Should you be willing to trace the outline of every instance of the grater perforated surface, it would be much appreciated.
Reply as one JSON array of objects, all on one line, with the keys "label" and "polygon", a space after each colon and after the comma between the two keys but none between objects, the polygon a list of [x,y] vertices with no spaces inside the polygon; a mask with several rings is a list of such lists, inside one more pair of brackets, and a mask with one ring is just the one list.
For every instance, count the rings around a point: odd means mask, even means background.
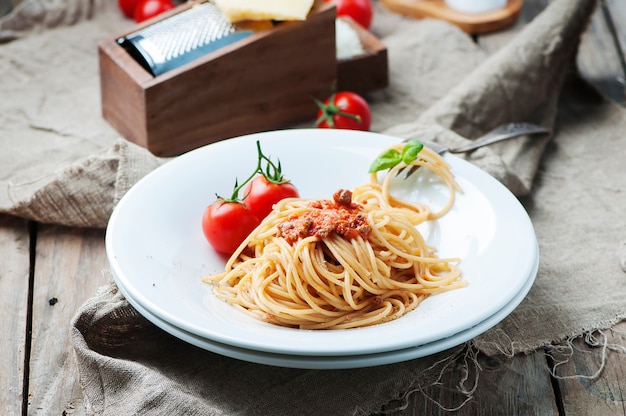
[{"label": "grater perforated surface", "polygon": [[238,31],[224,16],[217,6],[209,2],[205,2],[128,35],[118,41],[140,64],[155,76],[180,66],[251,34],[251,31]]}]

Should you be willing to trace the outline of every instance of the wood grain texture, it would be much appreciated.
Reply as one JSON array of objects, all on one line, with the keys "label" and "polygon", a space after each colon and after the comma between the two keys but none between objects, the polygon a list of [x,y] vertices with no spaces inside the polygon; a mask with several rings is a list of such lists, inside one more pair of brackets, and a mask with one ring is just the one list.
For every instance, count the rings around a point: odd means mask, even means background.
[{"label": "wood grain texture", "polygon": [[[0,329],[4,335],[0,340],[0,414],[15,415],[23,414],[21,407],[24,370],[30,371],[27,415],[88,415],[84,407],[68,331],[70,320],[76,310],[108,277],[102,230],[76,230],[53,226],[38,226],[34,276],[33,303],[28,305],[29,259],[29,231],[26,221],[0,215],[0,256],[2,263],[0,270],[0,312],[9,317],[0,323]],[[445,411],[441,408],[457,407],[467,396],[456,393],[459,382],[464,376],[463,369],[470,368],[470,378],[475,374],[461,357],[446,372],[439,385],[411,395],[407,408],[393,414],[400,415],[533,415],[558,415],[560,407],[566,415],[626,415],[626,323],[621,323],[606,333],[606,344],[599,334],[595,335],[602,343],[591,345],[581,338],[573,341],[573,349],[563,343],[563,351],[573,353],[556,371],[558,378],[551,380],[543,351],[507,358],[476,357],[481,368],[476,388],[469,402],[455,412]],[[619,100],[621,69],[615,44],[611,45],[606,17],[598,11],[579,55],[581,74],[607,96]],[[541,12],[548,2],[543,0],[525,0],[520,19],[507,30],[478,36],[476,41],[489,52],[496,51],[510,40],[521,27]],[[614,22],[618,40],[624,45],[626,26],[626,9],[622,0],[605,0]],[[28,340],[26,332],[29,310],[32,310],[32,346],[28,370],[24,365]],[[607,360],[605,368],[595,378],[567,377],[594,374],[601,368],[605,351]]]},{"label": "wood grain texture", "polygon": [[0,319],[0,379],[0,414],[7,415],[20,415],[23,397],[22,392],[25,359],[27,352],[27,333],[29,278],[29,234],[26,221],[12,217],[0,216],[0,257],[2,264],[0,270],[0,313],[4,319]]},{"label": "wood grain texture", "polygon": [[[552,393],[551,381],[544,354],[540,351],[529,355],[516,356],[514,360],[507,357],[461,356],[441,377],[441,384],[413,394],[410,400],[409,409],[396,414],[419,416],[424,415],[442,416],[452,414],[456,416],[493,415],[558,415],[558,409]],[[459,393],[464,389],[471,392],[466,394]]]},{"label": "wood grain texture", "polygon": [[79,414],[84,411],[82,393],[79,382],[77,369],[69,332],[70,322],[76,311],[86,300],[92,296],[98,287],[106,283],[109,276],[106,272],[108,264],[104,247],[104,234],[103,230],[79,229],[71,229],[54,226],[40,226],[37,239],[37,253],[35,261],[35,280],[33,300],[33,338],[30,365],[30,395],[29,414],[53,415],[68,414]]},{"label": "wood grain texture", "polygon": [[113,40],[101,41],[98,48],[102,108],[102,115],[123,137],[134,138],[134,142],[147,148],[147,125],[145,105],[145,91],[142,85],[152,81],[152,77],[135,61],[129,58],[128,54]]},{"label": "wood grain texture", "polygon": [[180,72],[174,70],[163,75],[163,82],[146,89],[149,149],[158,155],[174,155],[219,140],[244,134],[284,127],[290,124],[313,119],[318,110],[312,98],[322,99],[328,95],[336,76],[334,8],[322,10],[305,21],[257,33],[237,43],[198,60],[193,68],[180,68]]},{"label": "wood grain texture", "polygon": [[554,351],[555,362],[564,362],[555,369],[556,374],[565,412],[568,416],[599,415],[609,416],[626,415],[626,322],[622,322],[612,329],[592,334],[593,338],[588,339],[581,337],[574,339],[571,344],[562,343],[560,351]]}]

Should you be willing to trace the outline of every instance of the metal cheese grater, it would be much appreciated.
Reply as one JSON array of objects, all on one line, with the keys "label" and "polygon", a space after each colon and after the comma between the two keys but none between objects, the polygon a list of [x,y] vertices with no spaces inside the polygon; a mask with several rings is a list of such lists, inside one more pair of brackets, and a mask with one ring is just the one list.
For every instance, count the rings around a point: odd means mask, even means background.
[{"label": "metal cheese grater", "polygon": [[153,75],[157,76],[194,60],[229,44],[233,43],[250,35],[252,31],[238,31],[224,16],[217,6],[207,2],[194,6],[187,10],[170,17],[116,40],[134,59]]}]

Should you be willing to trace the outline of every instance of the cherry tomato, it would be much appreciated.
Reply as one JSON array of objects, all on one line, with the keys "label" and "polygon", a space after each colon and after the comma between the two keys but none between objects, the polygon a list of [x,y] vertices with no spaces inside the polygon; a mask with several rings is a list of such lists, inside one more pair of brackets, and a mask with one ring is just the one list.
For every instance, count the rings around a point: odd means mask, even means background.
[{"label": "cherry tomato", "polygon": [[118,0],[118,5],[120,9],[126,17],[133,19],[136,7],[140,0]]},{"label": "cherry tomato", "polygon": [[373,8],[371,0],[325,0],[326,2],[330,1],[334,1],[336,5],[336,10],[337,16],[348,16],[366,29],[370,27],[373,15]]},{"label": "cherry tomato", "polygon": [[134,16],[135,22],[139,23],[162,13],[175,7],[175,5],[172,0],[140,0],[137,4],[135,9]]},{"label": "cherry tomato", "polygon": [[289,182],[281,183],[273,183],[269,181],[263,176],[257,176],[250,182],[246,186],[243,191],[244,199],[244,203],[256,214],[258,218],[263,219],[271,212],[273,205],[283,199],[291,197],[300,197],[297,188]]},{"label": "cherry tomato", "polygon": [[319,109],[317,117],[316,126],[320,128],[328,128],[347,129],[369,131],[371,120],[371,113],[370,108],[366,100],[356,93],[345,91],[333,94],[323,103],[318,103]]},{"label": "cherry tomato", "polygon": [[217,200],[205,209],[202,219],[202,229],[206,239],[213,247],[217,251],[228,255],[232,254],[253,230],[260,224],[260,220],[254,213],[242,203],[238,202],[227,202],[223,200]]}]

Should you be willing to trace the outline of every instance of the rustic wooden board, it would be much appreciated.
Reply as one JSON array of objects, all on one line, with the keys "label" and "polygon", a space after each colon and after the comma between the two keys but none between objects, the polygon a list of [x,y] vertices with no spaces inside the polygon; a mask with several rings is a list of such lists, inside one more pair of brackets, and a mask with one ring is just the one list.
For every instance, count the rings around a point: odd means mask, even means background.
[{"label": "rustic wooden board", "polygon": [[25,369],[24,365],[27,352],[27,339],[26,335],[28,314],[29,274],[29,234],[26,221],[12,217],[0,216],[0,257],[2,264],[0,271],[0,314],[4,318],[0,320],[0,351],[2,351],[0,362],[0,414],[17,415],[21,414],[23,397],[22,390]]},{"label": "rustic wooden board", "polygon": [[[108,277],[101,272],[107,268],[103,242],[103,232],[98,230],[73,230],[61,227],[39,226],[33,300],[33,327],[28,414],[54,414],[83,415],[87,413],[84,409],[68,331],[70,320],[76,310]],[[445,412],[434,402],[417,393],[411,396],[408,409],[395,413],[404,415],[547,414],[559,414],[557,407],[562,405],[562,414],[573,415],[601,414],[622,416],[626,407],[626,353],[609,351],[607,368],[595,379],[574,378],[555,381],[556,395],[551,385],[543,352],[539,351],[527,356],[519,355],[510,360],[478,358],[482,367],[478,387],[471,401],[457,412]],[[4,260],[0,272],[0,291],[5,294],[0,302],[0,312],[12,318],[1,321],[0,328],[4,335],[0,343],[3,358],[0,365],[0,414],[21,414],[23,376],[27,342],[26,332],[28,317],[29,232],[26,221],[0,215],[0,257]],[[584,41],[592,46],[580,48],[581,70],[584,77],[597,85],[609,79],[607,96],[614,97],[623,75],[615,48],[609,42],[606,22],[599,11],[594,17],[593,27]],[[590,347],[581,340],[575,340],[575,356],[558,370],[560,375],[593,374],[601,365],[602,350],[598,347]],[[502,46],[522,27],[545,7],[543,0],[526,0],[519,21],[506,31],[477,36],[477,42],[491,53]],[[442,379],[442,385],[426,392],[448,408],[458,405],[459,396],[451,393],[459,379],[460,360],[455,373]],[[621,0],[605,0],[616,28],[616,35],[624,50],[626,26],[626,11]],[[608,342],[622,348],[626,345],[626,322],[616,326],[613,331],[606,331]],[[58,303],[50,305],[51,298],[58,298]]]},{"label": "rustic wooden board", "polygon": [[[463,403],[470,396],[458,393],[459,384],[466,375],[463,370],[469,368],[469,372],[464,387],[471,390],[474,385],[476,370],[471,360],[461,356],[441,380],[441,385],[429,388],[422,393],[418,392],[414,393],[409,406],[410,411],[406,411],[401,415],[442,415],[468,416],[481,415],[505,415],[558,414],[557,404],[552,391],[551,382],[544,354],[541,351],[530,355],[519,355],[512,359],[505,357],[490,357],[478,355],[476,363],[480,366],[477,382],[477,387],[468,401]],[[457,407],[461,408],[452,412]]]},{"label": "rustic wooden board", "polygon": [[[564,354],[556,355],[557,360],[564,359],[566,363],[557,367],[555,374],[559,377],[558,384],[564,404],[564,410],[567,415],[596,415],[601,408],[603,416],[622,415],[626,414],[626,322],[622,322],[610,330],[602,331],[606,336],[606,342],[609,348],[605,349],[600,345],[585,342],[584,338],[577,338],[572,343],[572,349],[568,348],[567,344],[563,344]],[[594,333],[595,340],[601,344],[604,342],[602,333]],[[595,378],[591,377],[602,369],[603,359],[606,359],[606,366]],[[571,358],[565,353],[572,353]]]},{"label": "rustic wooden board", "polygon": [[84,412],[82,392],[78,380],[78,374],[69,331],[71,320],[77,310],[86,300],[92,296],[97,288],[106,283],[108,276],[105,271],[108,267],[104,245],[104,230],[72,229],[54,226],[40,226],[37,239],[37,254],[35,262],[35,280],[33,300],[33,341],[30,365],[30,409],[33,414],[80,414]]},{"label": "rustic wooden board", "polygon": [[474,397],[476,404],[476,414],[511,415],[558,414],[556,402],[553,392],[544,354],[540,350],[528,355],[516,355],[513,360],[507,357],[479,357],[482,369],[479,387]]}]

